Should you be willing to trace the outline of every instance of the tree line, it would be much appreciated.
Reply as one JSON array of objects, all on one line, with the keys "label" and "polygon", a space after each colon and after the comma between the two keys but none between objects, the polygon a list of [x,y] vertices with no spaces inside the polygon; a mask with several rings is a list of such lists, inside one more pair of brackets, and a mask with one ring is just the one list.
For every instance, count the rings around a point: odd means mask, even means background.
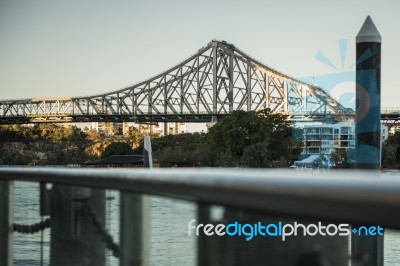
[{"label": "tree line", "polygon": [[[276,114],[268,110],[257,112],[235,111],[228,117],[218,122],[205,133],[186,133],[177,135],[153,136],[152,141],[153,158],[160,162],[161,166],[165,167],[178,165],[189,166],[230,167],[252,167],[256,168],[281,167],[287,167],[299,158],[302,148],[301,130],[292,127],[286,115]],[[106,136],[90,130],[84,131],[75,126],[62,126],[55,124],[37,124],[32,126],[12,125],[0,126],[0,165],[23,165],[32,164],[53,165],[80,164],[119,154],[143,154],[143,136],[136,128],[131,127],[125,135]],[[382,168],[400,168],[400,132],[390,136],[383,145],[382,158]],[[349,158],[354,158],[354,150],[346,151],[341,149],[332,153],[332,159],[337,168],[352,168],[354,164]]]},{"label": "tree line", "polygon": [[[188,133],[176,135],[169,135],[153,139],[152,141],[153,157],[159,160],[162,165],[173,165],[174,163],[188,165],[188,164],[215,167],[285,167],[297,159],[301,151],[301,141],[296,139],[293,135],[293,131],[288,120],[286,115],[273,113],[267,109],[259,112],[252,111],[248,112],[242,111],[235,111],[228,117],[220,121],[210,128],[208,133]],[[141,154],[143,146],[141,145],[134,151]]]}]

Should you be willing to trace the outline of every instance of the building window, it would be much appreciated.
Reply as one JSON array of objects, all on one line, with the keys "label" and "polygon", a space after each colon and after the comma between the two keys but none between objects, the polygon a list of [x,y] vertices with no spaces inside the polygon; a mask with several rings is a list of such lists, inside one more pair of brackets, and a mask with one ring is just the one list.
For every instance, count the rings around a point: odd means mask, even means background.
[{"label": "building window", "polygon": [[309,153],[312,154],[318,154],[319,153],[319,149],[317,148],[309,148]]}]

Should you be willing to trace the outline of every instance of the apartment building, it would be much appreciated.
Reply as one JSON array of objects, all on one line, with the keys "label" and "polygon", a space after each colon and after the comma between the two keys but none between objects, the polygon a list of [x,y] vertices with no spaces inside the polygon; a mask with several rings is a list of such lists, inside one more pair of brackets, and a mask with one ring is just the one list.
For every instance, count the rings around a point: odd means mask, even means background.
[{"label": "apartment building", "polygon": [[167,124],[167,131],[169,132],[164,132],[165,136],[167,134],[174,135],[178,134],[187,133],[187,127],[186,123],[182,122],[170,122],[168,123]]},{"label": "apartment building", "polygon": [[140,124],[139,127],[139,132],[143,133],[144,134],[148,134],[169,135],[174,135],[178,134],[187,133],[187,127],[186,123],[182,122],[168,122],[165,124],[166,123],[146,124]]},{"label": "apartment building", "polygon": [[[355,125],[352,123],[338,123],[336,124],[330,124],[312,125],[304,126],[303,132],[304,136],[303,145],[303,150],[302,154],[312,155],[323,154],[329,155],[337,149],[342,149],[355,148]],[[382,142],[388,138],[388,129],[385,125],[381,125],[381,134]]]}]

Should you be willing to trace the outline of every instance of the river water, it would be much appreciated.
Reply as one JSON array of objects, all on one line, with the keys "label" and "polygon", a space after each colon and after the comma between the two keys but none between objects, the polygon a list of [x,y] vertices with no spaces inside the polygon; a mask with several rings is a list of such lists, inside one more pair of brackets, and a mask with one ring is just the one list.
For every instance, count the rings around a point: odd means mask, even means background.
[{"label": "river water", "polygon": [[[196,218],[196,205],[192,203],[167,198],[151,196],[149,200],[151,208],[149,212],[150,230],[150,265],[196,265],[196,238],[193,236],[187,236],[187,225],[189,221]],[[47,229],[39,233],[29,234],[14,233],[14,265],[49,265],[49,249],[50,230]],[[39,187],[37,183],[18,182],[14,182],[14,223],[25,224],[34,224],[41,220],[39,213]],[[108,232],[112,235],[115,242],[118,243],[119,239],[119,191],[106,191],[106,227]],[[400,265],[400,231],[386,230],[384,239],[385,251],[385,265]],[[106,261],[108,265],[119,265],[118,259],[112,256],[111,252],[107,252]]]},{"label": "river water", "polygon": [[[160,197],[152,196],[149,198],[150,210],[148,219],[150,223],[150,265],[196,265],[196,237],[187,236],[187,223],[196,217],[196,205],[189,202]],[[22,266],[39,265],[42,260],[44,265],[49,265],[49,250],[50,230],[47,229],[39,233],[29,234],[14,233],[14,265],[20,265]],[[42,220],[39,214],[39,185],[35,183],[23,182],[14,182],[14,223],[21,224],[34,224]],[[114,242],[119,243],[119,191],[106,191],[106,223],[107,231],[112,235]],[[108,265],[119,265],[119,261],[107,250],[106,261]]]}]

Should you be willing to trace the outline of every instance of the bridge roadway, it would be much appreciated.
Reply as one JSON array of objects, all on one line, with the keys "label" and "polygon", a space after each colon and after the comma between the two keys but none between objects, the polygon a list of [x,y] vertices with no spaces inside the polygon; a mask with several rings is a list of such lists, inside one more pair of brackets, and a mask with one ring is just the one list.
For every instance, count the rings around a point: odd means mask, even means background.
[{"label": "bridge roadway", "polygon": [[[145,114],[132,116],[128,115],[103,114],[99,114],[88,116],[77,115],[75,116],[62,116],[58,114],[49,113],[47,114],[20,116],[0,116],[0,124],[19,124],[42,123],[69,123],[92,122],[133,122],[137,123],[154,122],[176,122],[199,123],[205,123],[219,120],[229,116],[229,113],[223,113],[211,114],[204,112],[197,114],[186,113],[180,114]],[[324,113],[302,112],[296,112],[294,113],[287,113],[291,121],[296,122],[315,122],[319,121],[324,122],[347,121],[354,121],[354,112],[343,114],[337,114],[329,112]],[[390,127],[400,125],[400,107],[398,108],[382,108],[381,113],[381,119],[384,124]]]},{"label": "bridge roadway", "polygon": [[[289,114],[291,121],[299,122],[322,121],[328,122],[333,121],[354,121],[355,113],[337,114],[329,112],[324,113],[302,112],[293,113]],[[400,107],[381,107],[381,121],[386,125],[390,127],[400,125]]]}]

